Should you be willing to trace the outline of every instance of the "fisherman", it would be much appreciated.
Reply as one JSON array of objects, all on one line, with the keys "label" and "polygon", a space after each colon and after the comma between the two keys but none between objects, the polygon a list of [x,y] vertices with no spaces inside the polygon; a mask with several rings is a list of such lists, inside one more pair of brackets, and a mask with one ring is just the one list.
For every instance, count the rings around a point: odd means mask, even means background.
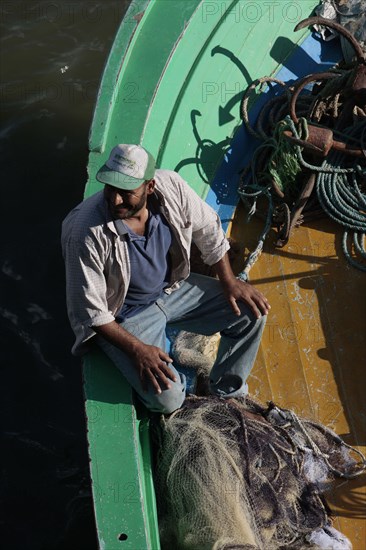
[{"label": "fisherman", "polygon": [[[247,394],[246,380],[253,366],[270,305],[261,292],[234,276],[227,253],[230,246],[225,236],[218,216],[212,208],[204,202],[175,171],[156,169],[154,157],[140,145],[120,144],[113,148],[107,161],[98,171],[96,179],[104,185],[104,189],[82,202],[67,215],[62,226],[62,245],[66,268],[67,312],[76,338],[72,351],[73,355],[82,355],[90,349],[92,342],[98,345],[119,369],[146,407],[153,411],[169,414],[181,406],[186,396],[186,377],[177,371],[166,348],[166,326],[209,336],[220,331],[221,337],[216,359],[210,374],[210,393],[225,397],[237,397]],[[193,242],[198,247],[204,263],[213,266],[218,279],[190,272],[190,250]]]}]

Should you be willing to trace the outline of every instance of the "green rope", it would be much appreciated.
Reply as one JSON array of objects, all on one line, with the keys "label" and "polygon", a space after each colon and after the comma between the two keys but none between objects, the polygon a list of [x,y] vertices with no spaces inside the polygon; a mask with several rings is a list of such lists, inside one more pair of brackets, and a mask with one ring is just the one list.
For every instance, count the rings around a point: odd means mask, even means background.
[{"label": "green rope", "polygon": [[[274,208],[271,192],[272,184],[271,177],[281,191],[289,193],[295,181],[297,175],[302,169],[292,146],[284,136],[284,131],[290,129],[287,119],[278,122],[272,137],[268,139],[255,150],[252,161],[251,168],[252,183],[248,183],[239,187],[238,192],[240,197],[249,209],[248,222],[256,211],[257,201],[260,196],[265,196],[268,201],[268,207],[266,219],[264,227],[259,237],[257,246],[247,259],[243,271],[236,277],[247,282],[250,270],[259,257],[263,249],[264,242],[272,225],[272,220]],[[258,158],[264,149],[272,150],[267,165],[269,174],[261,172],[257,167]],[[302,138],[306,139],[308,135],[307,125],[301,122],[299,130]],[[249,199],[253,200],[251,205]]]},{"label": "green rope", "polygon": [[[348,230],[354,231],[353,242],[355,252],[365,259],[365,249],[363,244],[366,231],[366,195],[361,190],[357,181],[357,175],[364,175],[364,170],[355,162],[353,166],[346,168],[341,167],[347,157],[341,152],[332,150],[321,166],[312,165],[304,160],[301,147],[296,144],[295,148],[299,164],[310,170],[318,173],[316,188],[318,199],[323,209],[331,219],[343,226],[345,230],[342,241],[342,249],[349,264],[361,270],[366,272],[366,265],[354,259],[348,245]],[[342,132],[344,140],[363,144],[363,138],[366,128],[366,122],[362,122]],[[285,118],[295,138],[301,139],[301,133],[289,116]]]},{"label": "green rope", "polygon": [[[284,134],[284,130],[291,130],[294,134],[294,124],[289,116],[277,123],[272,137],[265,140],[254,152],[251,164],[251,176],[252,182],[239,186],[238,193],[244,203],[249,209],[248,222],[256,211],[257,201],[260,196],[265,196],[268,201],[268,209],[264,227],[259,237],[257,246],[247,259],[243,270],[237,277],[247,282],[250,270],[259,257],[263,249],[264,242],[272,225],[274,208],[271,191],[272,185],[272,178],[279,189],[288,195],[294,194],[296,177],[302,170],[301,163],[298,158],[297,152],[294,147],[286,138]],[[267,173],[261,172],[257,165],[259,157],[264,149],[271,151],[267,165]],[[308,128],[306,119],[301,119],[295,133],[298,138],[306,140],[308,136]]]},{"label": "green rope", "polygon": [[[297,174],[301,172],[302,168],[294,151],[293,145],[287,140],[284,134],[284,130],[289,130],[290,128],[286,119],[284,119],[277,124],[274,131],[273,138],[275,143],[274,150],[268,162],[268,172],[273,178],[279,188],[284,192],[289,192],[296,179]],[[302,139],[306,139],[308,134],[307,129],[303,124],[300,133]]]}]

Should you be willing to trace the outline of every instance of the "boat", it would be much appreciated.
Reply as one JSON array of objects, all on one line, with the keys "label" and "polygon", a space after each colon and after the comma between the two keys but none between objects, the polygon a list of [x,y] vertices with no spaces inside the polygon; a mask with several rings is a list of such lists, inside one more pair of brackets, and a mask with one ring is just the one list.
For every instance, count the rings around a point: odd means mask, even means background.
[{"label": "boat", "polygon": [[[296,24],[313,14],[318,2],[314,0],[295,2],[252,2],[233,0],[134,0],[125,15],[116,36],[102,77],[89,138],[88,179],[85,190],[85,198],[102,189],[94,176],[116,143],[140,143],[155,155],[158,166],[176,170],[218,213],[227,232],[240,246],[244,254],[237,257],[234,266],[237,273],[243,270],[245,257],[256,245],[264,223],[258,217],[246,224],[247,212],[237,193],[241,171],[254,154],[253,141],[238,114],[244,90],[257,78],[266,75],[288,82],[309,74],[329,70],[342,56],[339,41],[323,42],[308,26],[293,32]],[[348,264],[341,251],[341,228],[325,216],[295,228],[287,246],[275,248],[273,232],[267,238],[261,256],[250,271],[250,281],[267,296],[272,306],[255,367],[249,379],[250,392],[263,402],[271,400],[304,416],[314,418],[331,428],[359,450],[365,451],[364,401],[365,387],[363,374],[365,313],[363,273]],[[117,370],[102,353],[94,350],[83,359],[84,390],[92,486],[98,541],[101,550],[158,550],[160,546],[149,431],[150,421],[147,411],[133,399],[131,390]],[[355,550],[363,549],[366,533],[362,477],[343,484],[327,497],[335,516],[334,525],[353,542]],[[254,120],[265,100],[259,98],[250,108],[249,114]]]}]

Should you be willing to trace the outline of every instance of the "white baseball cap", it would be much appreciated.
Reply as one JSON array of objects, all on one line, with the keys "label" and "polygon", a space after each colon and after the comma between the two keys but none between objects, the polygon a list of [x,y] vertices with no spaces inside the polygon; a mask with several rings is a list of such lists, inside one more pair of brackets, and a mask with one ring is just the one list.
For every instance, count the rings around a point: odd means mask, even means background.
[{"label": "white baseball cap", "polygon": [[138,188],[144,181],[153,179],[155,172],[155,160],[149,152],[141,146],[132,144],[119,144],[113,148],[107,161],[96,174],[96,179],[102,183],[107,184],[125,190],[132,190]]}]

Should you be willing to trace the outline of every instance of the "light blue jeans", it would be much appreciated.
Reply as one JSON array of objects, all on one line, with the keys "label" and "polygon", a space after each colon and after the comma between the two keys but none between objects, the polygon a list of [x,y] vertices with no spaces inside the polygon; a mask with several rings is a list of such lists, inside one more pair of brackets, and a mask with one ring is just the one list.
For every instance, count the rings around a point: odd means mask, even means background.
[{"label": "light blue jeans", "polygon": [[[154,303],[137,315],[122,322],[121,326],[145,343],[166,350],[166,327],[205,335],[210,335],[220,332],[221,336],[216,359],[210,374],[210,393],[226,397],[236,397],[245,395],[248,391],[246,380],[253,366],[266,320],[266,316],[257,319],[245,302],[238,302],[242,316],[236,316],[223,293],[221,284],[217,279],[192,273],[187,280],[183,281],[179,289],[169,294],[165,294]],[[137,370],[128,355],[108,342],[100,336],[96,336],[96,342],[114,363],[137,393],[141,401],[152,411],[168,414],[180,407],[185,399],[186,389],[186,382],[184,374],[178,372],[173,365],[169,365],[177,378],[177,382],[171,381],[171,389],[162,388],[162,394],[155,394],[152,386],[144,393]]]}]

